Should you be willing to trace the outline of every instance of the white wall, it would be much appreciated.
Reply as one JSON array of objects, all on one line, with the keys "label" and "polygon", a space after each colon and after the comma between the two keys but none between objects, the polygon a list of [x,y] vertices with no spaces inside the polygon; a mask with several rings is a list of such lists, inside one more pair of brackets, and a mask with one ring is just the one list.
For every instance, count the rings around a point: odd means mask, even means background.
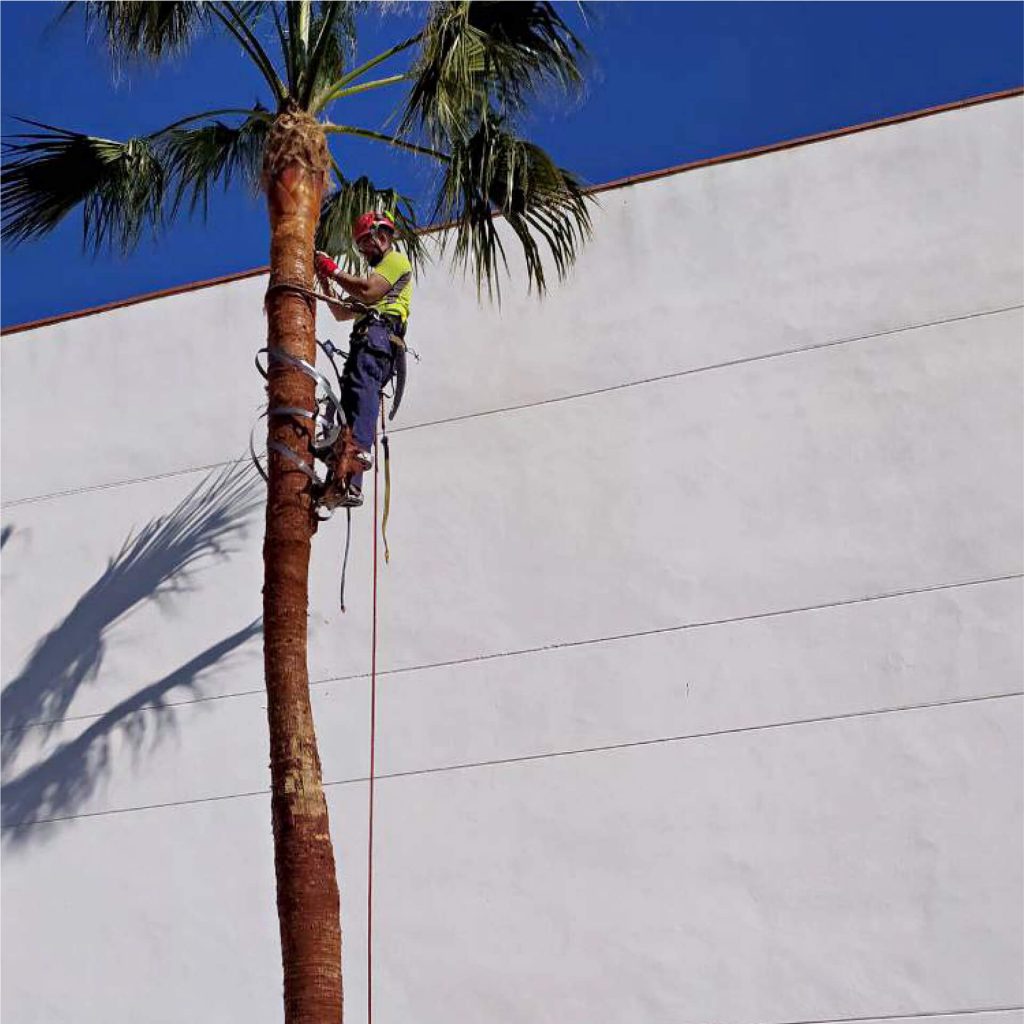
[{"label": "white wall", "polygon": [[[419,284],[410,339],[421,354],[394,437],[393,563],[382,573],[375,858],[374,1019],[381,1024],[652,1022],[738,1024],[922,1018],[990,1024],[1022,1021],[1021,532],[1022,100],[1015,97],[602,193],[592,242],[569,281],[541,305],[509,285],[499,313],[438,264]],[[260,640],[260,488],[208,480],[241,452],[263,393],[251,359],[265,336],[262,276],[134,305],[3,338],[3,1013],[11,1022],[269,1022],[281,1019]],[[342,888],[347,1021],[364,1021],[371,510],[362,510],[355,529],[347,616],[336,608],[343,519],[321,528],[311,583],[310,671]]]}]

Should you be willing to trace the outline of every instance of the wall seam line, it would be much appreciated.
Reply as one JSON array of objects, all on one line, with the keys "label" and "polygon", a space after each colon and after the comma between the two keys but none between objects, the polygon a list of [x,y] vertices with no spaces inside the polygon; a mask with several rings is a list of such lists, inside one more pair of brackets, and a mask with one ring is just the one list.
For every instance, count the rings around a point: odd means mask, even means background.
[{"label": "wall seam line", "polygon": [[[406,666],[378,671],[378,677],[391,676],[565,650],[667,634],[824,611],[940,592],[1024,579],[1024,572],[887,592],[812,605],[800,606],[710,620],[702,620],[645,630],[482,654],[457,659]],[[138,708],[134,713],[149,712],[258,695],[265,692],[263,687],[249,690],[208,696]],[[90,721],[102,718],[107,712],[36,721],[0,729],[0,735],[14,735],[38,728],[48,728],[70,723]],[[369,672],[313,679],[309,684],[310,688],[369,679]]]},{"label": "wall seam line", "polygon": [[[383,781],[532,762],[685,742],[727,736],[876,717],[884,715],[941,709],[979,703],[1024,697],[1024,690],[877,709],[733,728],[577,749],[412,770],[402,772],[378,773],[375,777],[377,782]],[[141,805],[41,819],[29,822],[6,824],[0,827],[0,832],[12,832],[50,824],[239,799],[270,795],[269,787],[262,790]],[[367,783],[370,778],[362,776],[325,782],[323,788]]]},{"label": "wall seam line", "polygon": [[483,417],[519,411],[588,398],[618,391],[765,361],[813,353],[899,334],[990,316],[999,315],[1024,309],[1024,304],[1012,305],[863,335],[820,342],[708,364],[572,394],[446,418],[390,429],[389,434],[401,433]]},{"label": "wall seam line", "polygon": [[[390,434],[402,433],[573,401],[647,385],[769,360],[816,352],[904,333],[1023,310],[1024,302],[950,317],[887,329],[879,332],[809,344],[695,367],[572,394],[504,407],[498,407],[389,429]],[[0,511],[39,502],[186,475],[227,466],[244,460],[247,456],[140,477],[23,497],[0,503]]]},{"label": "wall seam line", "polygon": [[[508,765],[673,744],[731,736],[847,721],[918,711],[925,711],[1020,697],[1024,697],[1024,690],[1000,693],[845,713],[707,731],[560,751],[421,769],[377,774],[376,780],[398,779]],[[325,787],[363,782],[369,779],[357,778],[325,783]]]},{"label": "wall seam line", "polygon": [[790,1020],[778,1022],[771,1022],[771,1024],[864,1024],[868,1022],[933,1019],[937,1018],[975,1015],[989,1013],[1006,1013],[1024,1010],[1024,1005],[975,1007],[957,1010],[931,1011],[834,1018],[820,1020]]}]

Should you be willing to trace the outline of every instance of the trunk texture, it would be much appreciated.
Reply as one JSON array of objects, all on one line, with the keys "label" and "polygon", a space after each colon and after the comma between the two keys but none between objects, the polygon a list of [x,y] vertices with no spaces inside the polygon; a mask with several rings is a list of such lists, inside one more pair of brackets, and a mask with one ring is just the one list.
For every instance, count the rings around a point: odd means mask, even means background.
[{"label": "trunk texture", "polygon": [[[282,455],[270,450],[265,542],[264,643],[272,786],[272,809],[278,910],[282,948],[285,1024],[338,1024],[342,1019],[340,900],[308,687],[307,646],[308,565],[315,520],[308,478]],[[277,119],[268,142],[264,173],[271,228],[271,282],[291,281],[311,287],[313,280],[313,244],[324,184],[326,144],[318,125],[300,112],[285,112]],[[315,312],[308,300],[293,292],[275,289],[267,297],[269,348],[315,363]],[[314,410],[314,383],[301,372],[270,360],[268,407],[291,406]],[[312,423],[299,417],[277,416],[270,419],[268,436],[311,465],[310,438]]]}]

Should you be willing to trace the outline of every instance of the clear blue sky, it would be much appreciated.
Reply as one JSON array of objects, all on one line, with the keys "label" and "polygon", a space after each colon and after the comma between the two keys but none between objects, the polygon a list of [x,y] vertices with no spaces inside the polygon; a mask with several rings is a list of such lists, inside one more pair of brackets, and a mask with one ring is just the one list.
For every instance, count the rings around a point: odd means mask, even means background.
[{"label": "clear blue sky", "polygon": [[[591,184],[1019,86],[1024,82],[1024,5],[1017,3],[606,3],[593,5],[594,22],[580,30],[592,56],[586,97],[570,106],[545,103],[527,128],[532,137]],[[18,128],[9,115],[19,115],[115,139],[156,129],[187,113],[216,106],[244,105],[263,95],[255,74],[229,41],[206,39],[188,59],[152,72],[138,72],[114,88],[102,47],[85,39],[79,15],[50,28],[62,3],[0,3],[3,126],[5,134]],[[208,221],[180,222],[156,241],[146,238],[132,257],[83,255],[80,218],[74,214],[46,241],[3,249],[0,320],[7,326],[266,264],[267,232],[262,203],[237,192],[214,197]],[[434,170],[373,143],[351,142],[335,152],[349,176],[367,173],[376,181],[425,198]],[[402,15],[366,15],[360,50],[368,56],[405,35],[422,16],[414,3]],[[352,122],[377,127],[398,102],[398,91],[384,90],[362,97],[344,116]],[[575,22],[572,5],[563,5]]]}]

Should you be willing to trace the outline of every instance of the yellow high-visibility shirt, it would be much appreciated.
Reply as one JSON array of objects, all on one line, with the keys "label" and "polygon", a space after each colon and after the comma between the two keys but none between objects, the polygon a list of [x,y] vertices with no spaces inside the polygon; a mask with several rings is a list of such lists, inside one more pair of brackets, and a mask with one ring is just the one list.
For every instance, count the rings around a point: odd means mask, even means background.
[{"label": "yellow high-visibility shirt", "polygon": [[412,292],[412,270],[410,262],[404,254],[392,248],[377,265],[371,268],[371,273],[378,274],[384,277],[391,287],[382,299],[375,303],[373,308],[383,314],[398,316],[404,324],[409,317]]}]

